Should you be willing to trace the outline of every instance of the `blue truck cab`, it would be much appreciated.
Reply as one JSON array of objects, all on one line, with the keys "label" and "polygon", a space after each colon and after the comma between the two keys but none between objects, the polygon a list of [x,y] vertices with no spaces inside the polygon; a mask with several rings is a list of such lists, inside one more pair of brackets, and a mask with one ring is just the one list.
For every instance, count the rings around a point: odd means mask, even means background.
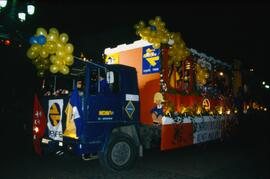
[{"label": "blue truck cab", "polygon": [[137,81],[137,73],[135,68],[122,65],[107,65],[88,62],[78,60],[71,68],[69,75],[51,75],[46,77],[41,80],[41,89],[38,93],[38,98],[45,117],[40,119],[45,121],[33,122],[34,133],[43,130],[37,130],[40,122],[46,123],[43,135],[34,135],[34,140],[39,141],[43,154],[56,154],[60,155],[64,153],[70,152],[80,156],[84,159],[99,158],[100,163],[105,167],[111,170],[123,170],[132,166],[139,155],[141,147],[138,131],[139,125],[139,93]]}]

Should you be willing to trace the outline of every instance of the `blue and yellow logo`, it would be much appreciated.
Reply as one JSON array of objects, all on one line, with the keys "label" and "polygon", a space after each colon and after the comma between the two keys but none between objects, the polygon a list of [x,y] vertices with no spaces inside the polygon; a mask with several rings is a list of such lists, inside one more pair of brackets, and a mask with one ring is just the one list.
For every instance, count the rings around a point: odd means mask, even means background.
[{"label": "blue and yellow logo", "polygon": [[149,63],[151,66],[155,66],[158,64],[155,62],[159,60],[159,56],[156,55],[158,54],[156,54],[154,49],[147,48],[146,52],[143,56]]},{"label": "blue and yellow logo", "polygon": [[58,103],[53,103],[50,108],[49,113],[49,119],[51,123],[53,126],[57,126],[61,118],[61,112],[60,108],[61,109]]},{"label": "blue and yellow logo", "polygon": [[160,70],[160,49],[155,49],[151,46],[145,46],[147,47],[143,47],[143,65],[142,63],[143,69],[143,74],[145,74],[158,73]]}]

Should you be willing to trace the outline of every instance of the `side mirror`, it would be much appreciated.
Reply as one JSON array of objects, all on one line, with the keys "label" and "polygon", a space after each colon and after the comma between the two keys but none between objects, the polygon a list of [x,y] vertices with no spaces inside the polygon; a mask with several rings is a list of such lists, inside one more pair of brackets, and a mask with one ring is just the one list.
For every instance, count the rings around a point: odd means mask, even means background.
[{"label": "side mirror", "polygon": [[114,73],[111,71],[107,72],[107,76],[106,74],[108,84],[113,84],[114,82]]}]

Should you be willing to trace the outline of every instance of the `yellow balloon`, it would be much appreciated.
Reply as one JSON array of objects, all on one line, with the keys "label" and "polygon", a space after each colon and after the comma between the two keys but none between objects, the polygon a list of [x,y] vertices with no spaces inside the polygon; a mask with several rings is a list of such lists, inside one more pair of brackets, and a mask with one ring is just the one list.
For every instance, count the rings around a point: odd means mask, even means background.
[{"label": "yellow balloon", "polygon": [[32,61],[34,65],[39,65],[37,64],[41,63],[41,57],[40,56],[36,58]]},{"label": "yellow balloon", "polygon": [[58,34],[53,33],[49,33],[47,36],[47,41],[52,41],[56,42],[58,38]]},{"label": "yellow balloon", "polygon": [[56,61],[57,57],[56,55],[51,55],[50,58],[51,63],[55,64],[55,59]]},{"label": "yellow balloon", "polygon": [[50,68],[50,72],[54,74],[58,72],[59,70],[58,66],[56,65],[51,65]]},{"label": "yellow balloon", "polygon": [[40,51],[41,47],[41,45],[39,44],[33,44],[30,48],[31,50],[38,53]]},{"label": "yellow balloon", "polygon": [[165,22],[161,22],[160,25],[164,28],[166,26]]},{"label": "yellow balloon", "polygon": [[155,19],[156,22],[161,22],[161,17],[160,16],[156,16]]},{"label": "yellow balloon", "polygon": [[167,43],[169,39],[165,36],[161,38],[161,42],[164,44],[166,44]]},{"label": "yellow balloon", "polygon": [[62,58],[62,56],[63,58],[66,54],[64,49],[58,49],[56,52],[56,54],[57,56]]},{"label": "yellow balloon", "polygon": [[53,64],[60,66],[63,64],[62,59],[58,58],[55,59]]},{"label": "yellow balloon", "polygon": [[56,46],[57,50],[63,49],[65,47],[64,43],[60,42],[61,41],[56,41]]},{"label": "yellow balloon", "polygon": [[146,28],[143,30],[143,32],[146,36],[150,34],[151,30]]},{"label": "yellow balloon", "polygon": [[156,25],[156,22],[153,20],[149,20],[149,24],[153,26],[154,25]]},{"label": "yellow balloon", "polygon": [[156,49],[160,48],[160,43],[155,43],[154,42],[153,47]]},{"label": "yellow balloon", "polygon": [[73,56],[69,54],[70,55],[66,55],[64,59],[65,64],[68,65],[72,65],[74,62],[74,57]]},{"label": "yellow balloon", "polygon": [[140,25],[139,24],[135,24],[134,27],[135,29],[139,29],[140,27]]},{"label": "yellow balloon", "polygon": [[42,35],[46,37],[47,37],[47,32],[44,28],[40,27],[38,28],[37,28],[36,32],[36,36]]},{"label": "yellow balloon", "polygon": [[30,49],[28,49],[26,54],[29,59],[35,59],[39,54],[36,52]]},{"label": "yellow balloon", "polygon": [[49,54],[46,50],[47,49],[43,48],[40,50],[40,56],[43,58],[47,58]]},{"label": "yellow balloon", "polygon": [[65,49],[66,53],[70,53],[71,54],[73,52],[74,48],[72,44],[71,43],[67,43],[65,46]]},{"label": "yellow balloon", "polygon": [[140,27],[144,27],[145,25],[146,24],[142,21],[139,21],[139,25]]},{"label": "yellow balloon", "polygon": [[60,67],[60,72],[65,75],[69,73],[69,68],[67,66],[63,65]]},{"label": "yellow balloon", "polygon": [[49,34],[55,34],[58,38],[59,34],[59,31],[55,28],[53,27],[49,29]]},{"label": "yellow balloon", "polygon": [[57,46],[55,42],[53,41],[48,41],[44,46],[46,49],[50,54],[54,54],[56,51]]},{"label": "yellow balloon", "polygon": [[60,42],[65,43],[69,40],[69,36],[65,33],[61,33],[63,34],[60,34],[59,38]]},{"label": "yellow balloon", "polygon": [[148,42],[153,43],[154,41],[155,40],[151,37],[149,37],[148,40]]}]

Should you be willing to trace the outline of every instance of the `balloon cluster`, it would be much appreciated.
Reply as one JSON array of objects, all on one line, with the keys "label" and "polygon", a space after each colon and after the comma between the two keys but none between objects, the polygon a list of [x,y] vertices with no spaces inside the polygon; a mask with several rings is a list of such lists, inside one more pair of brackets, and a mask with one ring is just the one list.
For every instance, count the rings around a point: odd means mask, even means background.
[{"label": "balloon cluster", "polygon": [[44,28],[40,27],[36,29],[36,34],[29,39],[31,46],[28,50],[26,54],[28,58],[32,60],[32,62],[38,70],[37,76],[43,76],[45,71],[49,69],[51,73],[55,73],[59,72],[63,74],[68,74],[69,70],[68,66],[72,65],[74,61],[73,55],[72,55],[74,48],[72,44],[68,43],[69,37],[66,33],[59,34],[59,31],[55,28],[50,28],[48,33]]},{"label": "balloon cluster", "polygon": [[169,53],[170,59],[169,64],[173,64],[174,63],[180,65],[180,61],[183,60],[190,55],[190,51],[189,50],[186,46],[179,33],[170,32],[166,29],[165,24],[161,19],[159,16],[158,16],[153,19],[149,20],[149,26],[146,26],[144,22],[142,21],[135,25],[136,33],[138,35],[144,40],[146,40],[154,45],[152,46],[157,49],[160,48],[161,44],[167,44],[171,46],[168,53]]},{"label": "balloon cluster", "polygon": [[182,60],[185,60],[190,54],[190,52],[188,48],[187,48],[185,43],[181,37],[180,33],[171,33],[170,36],[171,43],[172,45],[169,49],[168,54],[170,57],[169,64],[173,64],[173,62],[176,66],[180,66]]},{"label": "balloon cluster", "polygon": [[200,64],[196,64],[196,79],[200,86],[202,86],[206,84],[208,77],[209,79],[209,74],[207,68],[205,68],[201,67],[201,66]]},{"label": "balloon cluster", "polygon": [[160,48],[161,43],[165,44],[168,43],[169,39],[169,33],[167,29],[165,28],[165,24],[158,15],[153,21],[153,19],[149,20],[149,25],[151,26],[146,27],[144,22],[142,21],[135,25],[136,33],[138,35],[143,39],[153,44],[153,47],[157,49]]}]

